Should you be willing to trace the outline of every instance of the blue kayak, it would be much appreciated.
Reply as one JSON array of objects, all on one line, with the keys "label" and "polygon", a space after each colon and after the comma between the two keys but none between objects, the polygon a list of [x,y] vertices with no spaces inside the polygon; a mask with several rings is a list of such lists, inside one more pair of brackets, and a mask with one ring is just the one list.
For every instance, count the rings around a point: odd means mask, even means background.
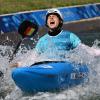
[{"label": "blue kayak", "polygon": [[24,67],[16,68],[12,71],[12,77],[16,85],[24,92],[32,93],[35,92],[39,92],[52,91],[64,89],[76,86],[76,85],[83,84],[88,81],[88,79],[89,69],[87,65],[75,64],[76,63],[64,62],[50,62],[46,61],[48,62],[42,62],[34,64],[33,65],[29,67],[29,66]]}]

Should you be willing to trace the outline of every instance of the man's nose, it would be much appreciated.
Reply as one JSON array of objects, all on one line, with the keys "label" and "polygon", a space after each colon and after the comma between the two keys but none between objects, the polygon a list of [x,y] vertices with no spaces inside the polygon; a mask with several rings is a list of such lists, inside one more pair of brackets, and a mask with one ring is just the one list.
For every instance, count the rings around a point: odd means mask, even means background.
[{"label": "man's nose", "polygon": [[52,15],[50,18],[51,19],[53,19]]}]

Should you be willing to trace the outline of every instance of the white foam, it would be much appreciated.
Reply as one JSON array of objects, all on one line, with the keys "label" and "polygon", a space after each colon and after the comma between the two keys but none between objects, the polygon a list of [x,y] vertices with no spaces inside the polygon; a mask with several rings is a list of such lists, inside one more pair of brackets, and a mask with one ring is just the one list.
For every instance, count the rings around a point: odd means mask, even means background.
[{"label": "white foam", "polygon": [[[86,85],[79,85],[79,86],[56,93],[50,93],[48,92],[44,93],[40,92],[32,96],[33,95],[29,96],[23,95],[23,94],[17,86],[17,89],[11,77],[11,71],[12,69],[8,66],[9,64],[9,58],[8,53],[5,52],[7,51],[11,52],[12,48],[7,46],[0,46],[0,70],[2,70],[3,71],[5,75],[3,80],[0,79],[0,93],[2,93],[2,91],[5,98],[5,99],[2,98],[2,96],[0,100],[52,100],[50,99],[55,100],[86,100],[90,98],[91,96],[96,95],[100,95],[100,79],[99,81],[100,73],[100,57],[96,57],[98,58],[89,55],[83,50],[80,49],[82,48],[77,48],[77,50],[71,51],[67,54],[66,53],[66,58],[65,60],[71,61],[79,63],[86,63],[90,68],[90,82]],[[47,61],[47,59],[44,54],[41,57],[35,58],[35,54],[34,50],[30,50],[26,52],[28,53],[23,54],[21,53],[21,49],[18,53],[16,58],[15,61],[20,60],[24,62],[23,65],[23,66],[30,65],[38,61],[42,61],[46,59]]]}]

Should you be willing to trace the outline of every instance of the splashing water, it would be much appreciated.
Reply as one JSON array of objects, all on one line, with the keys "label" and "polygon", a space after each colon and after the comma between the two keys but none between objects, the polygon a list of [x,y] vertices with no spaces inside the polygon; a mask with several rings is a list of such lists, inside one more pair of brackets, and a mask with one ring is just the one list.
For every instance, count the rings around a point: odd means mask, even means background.
[{"label": "splashing water", "polygon": [[[11,72],[12,68],[9,67],[9,55],[13,53],[12,52],[13,48],[8,46],[0,46],[0,69],[4,74],[4,78],[0,79],[0,100],[52,100],[50,99],[55,100],[98,100],[98,97],[100,100],[100,79],[99,81],[100,73],[100,67],[99,69],[100,63],[100,57],[95,57],[91,56],[86,52],[80,48],[78,48],[66,54],[66,60],[69,61],[73,61],[79,63],[86,63],[89,67],[90,68],[89,83],[84,85],[80,85],[73,88],[67,89],[63,91],[59,92],[52,93],[46,92],[40,92],[36,94],[32,95],[23,94],[23,93],[14,83],[11,77]],[[43,54],[40,58],[34,58],[35,54],[36,55],[34,50],[28,50],[28,52],[25,48],[23,49],[27,51],[27,53],[23,54],[21,53],[21,49],[16,56],[16,60],[15,61],[19,60],[19,59],[24,62],[23,65],[23,66],[30,65],[38,61],[35,60],[42,61],[45,59],[47,60]],[[97,42],[99,43],[99,41],[96,41],[96,43],[92,46],[98,47],[97,44],[98,46]]]}]

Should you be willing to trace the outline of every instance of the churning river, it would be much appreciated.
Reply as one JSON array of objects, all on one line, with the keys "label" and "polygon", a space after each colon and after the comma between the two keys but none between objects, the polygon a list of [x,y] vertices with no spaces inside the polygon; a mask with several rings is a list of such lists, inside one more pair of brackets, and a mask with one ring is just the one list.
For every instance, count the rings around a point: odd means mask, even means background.
[{"label": "churning river", "polygon": [[[66,60],[70,61],[74,61],[78,63],[85,63],[90,67],[89,82],[89,83],[82,85],[81,85],[71,88],[58,92],[50,93],[52,92],[40,92],[36,94],[30,95],[23,93],[15,84],[11,77],[11,72],[13,68],[10,68],[9,65],[9,55],[12,53],[13,47],[5,45],[0,45],[0,69],[4,74],[4,78],[0,77],[0,100],[100,100],[100,57],[90,56],[92,55],[87,54],[87,52],[86,52],[80,48],[77,48],[77,50],[74,50],[70,52],[66,55]],[[37,58],[33,58],[31,57],[35,55],[34,50],[26,50],[28,49],[24,48],[24,51],[27,52],[22,54],[21,52],[23,49],[23,48],[19,48],[21,49],[18,51],[17,57],[21,59],[24,63],[24,65],[29,65],[33,63],[37,60]],[[83,37],[81,35],[81,38],[87,43],[85,44],[91,45],[91,46],[96,48],[100,48],[100,40],[99,40],[95,37],[94,36],[100,37],[100,32],[94,32],[95,35],[93,35],[93,37],[94,39],[91,44],[92,37],[91,33],[86,33],[88,34]],[[46,59],[44,55],[40,57],[39,56],[38,61],[43,61],[41,60]],[[91,35],[91,39],[90,37]]]}]

